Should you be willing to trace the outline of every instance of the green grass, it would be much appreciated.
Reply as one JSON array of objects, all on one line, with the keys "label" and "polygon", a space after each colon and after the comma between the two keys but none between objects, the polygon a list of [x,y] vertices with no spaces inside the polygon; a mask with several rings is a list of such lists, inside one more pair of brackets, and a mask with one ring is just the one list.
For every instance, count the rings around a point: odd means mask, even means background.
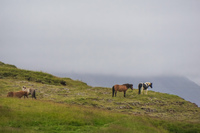
[{"label": "green grass", "polygon": [[161,120],[144,116],[137,116],[114,112],[106,110],[94,108],[95,107],[86,107],[82,106],[61,104],[52,102],[38,100],[10,98],[4,98],[0,97],[0,114],[1,112],[0,120],[0,132],[62,132],[95,132],[99,133],[106,132],[125,132],[129,133],[133,132],[139,133],[146,132],[150,133],[161,132],[200,132],[200,125],[196,123],[174,122],[173,121]]},{"label": "green grass", "polygon": [[[80,81],[75,81],[69,78],[60,78],[46,73],[30,71],[19,69],[12,65],[5,64],[0,62],[0,132],[27,132],[31,133],[38,132],[69,132],[73,133],[77,132],[108,133],[125,132],[130,133],[134,132],[139,133],[147,132],[149,133],[162,132],[200,133],[200,108],[189,102],[175,95],[171,95],[152,91],[148,91],[148,95],[138,95],[136,89],[132,90],[128,90],[125,98],[123,97],[123,93],[117,93],[117,97],[112,97],[111,88],[95,87],[88,86],[87,84]],[[6,96],[9,91],[17,91],[21,90],[22,86],[37,89],[36,92],[37,100],[27,99],[7,98]],[[35,80],[26,79],[26,77],[30,77]],[[39,78],[41,82],[37,82]]]},{"label": "green grass", "polygon": [[[32,132],[62,132],[66,131],[73,132],[97,132],[109,130],[111,131],[114,127],[120,127],[118,131],[122,131],[128,127],[129,129],[134,124],[133,119],[128,119],[128,116],[110,112],[103,110],[97,110],[94,108],[88,108],[71,105],[65,105],[48,102],[32,100],[17,99],[7,98],[1,98],[1,115],[1,120],[0,124],[2,131],[7,131],[13,130],[17,132],[20,131],[27,132],[31,131]],[[153,127],[147,127],[148,130],[156,131]],[[139,124],[144,120],[137,120]],[[122,125],[120,121],[124,122]],[[140,128],[136,130],[141,130]]]}]

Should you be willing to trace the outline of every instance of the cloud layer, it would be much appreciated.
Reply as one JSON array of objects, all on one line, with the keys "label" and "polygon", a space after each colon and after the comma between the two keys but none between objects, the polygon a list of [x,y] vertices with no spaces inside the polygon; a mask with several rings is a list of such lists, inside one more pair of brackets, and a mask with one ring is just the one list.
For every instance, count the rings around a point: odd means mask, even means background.
[{"label": "cloud layer", "polygon": [[16,65],[21,68],[44,71],[54,73],[67,72],[86,73],[109,74],[132,76],[180,75],[185,76],[200,84],[200,64],[199,60],[200,54],[199,50],[200,46],[200,16],[200,1],[179,0],[161,1],[157,0],[149,1],[94,1],[90,0],[84,1],[69,1],[57,0],[59,1],[48,0],[38,1],[40,0],[28,1],[22,0],[18,1],[10,0],[4,0],[0,2],[0,56],[2,61]]}]

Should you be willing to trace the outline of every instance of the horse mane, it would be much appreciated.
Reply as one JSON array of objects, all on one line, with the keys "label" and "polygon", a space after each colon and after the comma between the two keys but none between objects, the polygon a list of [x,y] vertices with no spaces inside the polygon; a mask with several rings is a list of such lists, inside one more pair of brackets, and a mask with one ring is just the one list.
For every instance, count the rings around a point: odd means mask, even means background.
[{"label": "horse mane", "polygon": [[128,88],[134,87],[133,86],[133,84],[131,84],[125,83],[127,84],[122,84],[124,85]]},{"label": "horse mane", "polygon": [[129,84],[127,83],[122,85],[126,85],[128,87],[129,86],[133,86],[133,84]]}]

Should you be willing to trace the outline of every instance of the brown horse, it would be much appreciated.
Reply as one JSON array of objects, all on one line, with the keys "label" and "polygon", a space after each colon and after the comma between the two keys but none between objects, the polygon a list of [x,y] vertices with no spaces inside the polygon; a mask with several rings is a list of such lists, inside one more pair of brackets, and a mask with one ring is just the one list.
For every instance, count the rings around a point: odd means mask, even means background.
[{"label": "brown horse", "polygon": [[8,92],[7,97],[16,97],[21,98],[23,95],[25,99],[25,95],[28,99],[28,93],[25,91],[19,91],[17,92]]},{"label": "brown horse", "polygon": [[122,92],[123,90],[124,94],[124,97],[126,97],[126,93],[127,89],[131,88],[133,91],[133,84],[125,84],[121,85],[114,85],[112,88],[112,97],[114,97],[114,94],[116,98],[117,91]]}]

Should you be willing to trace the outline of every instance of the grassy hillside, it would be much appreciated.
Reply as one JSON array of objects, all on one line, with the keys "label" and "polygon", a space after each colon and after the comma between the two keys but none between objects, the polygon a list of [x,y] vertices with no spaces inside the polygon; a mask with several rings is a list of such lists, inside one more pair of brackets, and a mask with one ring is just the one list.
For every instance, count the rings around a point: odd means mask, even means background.
[{"label": "grassy hillside", "polygon": [[[5,64],[0,62],[0,122],[0,132],[67,132],[134,132],[200,132],[200,109],[194,104],[184,100],[178,96],[149,91],[148,95],[138,95],[136,89],[132,90],[128,90],[126,99],[123,97],[123,93],[118,93],[116,98],[111,96],[111,88],[94,87],[94,88],[80,81],[75,81],[68,78],[61,78],[42,72],[36,72],[19,69],[12,65]],[[37,89],[36,94],[38,100],[27,99],[7,98],[6,96],[8,91],[20,91],[22,86],[25,86]]]},{"label": "grassy hillside", "polygon": [[0,62],[0,79],[4,79],[9,78],[13,79],[24,80],[32,82],[42,83],[43,84],[56,85],[60,86],[58,85],[66,86],[66,85],[70,86],[77,85],[77,83],[80,85],[86,84],[82,82],[74,82],[74,81],[69,78],[60,78],[47,73],[41,72],[37,72],[28,70],[18,69],[16,66],[8,64],[4,64],[3,62]]}]

